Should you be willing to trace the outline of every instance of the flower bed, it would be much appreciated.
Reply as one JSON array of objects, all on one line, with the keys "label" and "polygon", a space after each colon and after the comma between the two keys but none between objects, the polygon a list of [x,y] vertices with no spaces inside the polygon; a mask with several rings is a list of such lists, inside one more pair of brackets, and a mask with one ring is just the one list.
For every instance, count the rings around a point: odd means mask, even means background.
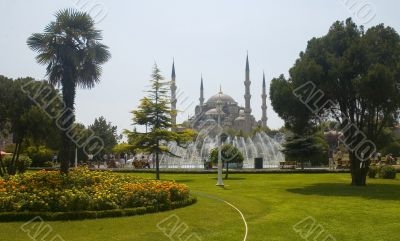
[{"label": "flower bed", "polygon": [[[26,213],[26,211],[31,212],[71,212],[100,211],[109,210],[109,214],[114,210],[123,209],[132,210],[129,212],[117,212],[119,217],[130,213],[135,214],[139,214],[147,211],[152,212],[159,210],[163,210],[188,205],[194,202],[190,195],[189,190],[185,185],[167,181],[158,181],[117,174],[106,171],[91,171],[85,168],[80,168],[71,171],[68,175],[63,175],[56,171],[39,171],[22,175],[13,176],[7,179],[0,179],[0,215],[12,212]],[[100,213],[94,212],[88,216],[98,217]]]}]

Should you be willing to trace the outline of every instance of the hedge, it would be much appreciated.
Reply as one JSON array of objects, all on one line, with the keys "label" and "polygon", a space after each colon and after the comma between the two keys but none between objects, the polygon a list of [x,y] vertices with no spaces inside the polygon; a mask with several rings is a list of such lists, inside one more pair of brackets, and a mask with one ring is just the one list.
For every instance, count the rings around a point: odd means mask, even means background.
[{"label": "hedge", "polygon": [[183,201],[172,202],[169,206],[164,205],[132,208],[120,209],[107,210],[99,211],[82,211],[60,212],[0,212],[0,222],[28,221],[36,217],[41,217],[45,221],[68,220],[73,220],[92,219],[103,218],[118,217],[131,216],[170,210],[180,208],[191,205],[197,202],[197,198],[192,196],[188,199]]}]

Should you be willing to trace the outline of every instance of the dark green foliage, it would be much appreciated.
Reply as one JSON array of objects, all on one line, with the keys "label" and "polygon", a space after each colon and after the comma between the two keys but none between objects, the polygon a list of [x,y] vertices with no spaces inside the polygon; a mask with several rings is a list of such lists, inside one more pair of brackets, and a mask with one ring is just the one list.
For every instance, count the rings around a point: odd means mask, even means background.
[{"label": "dark green foliage", "polygon": [[113,147],[116,145],[119,138],[117,134],[117,126],[113,126],[111,122],[107,122],[107,120],[102,116],[100,117],[95,119],[94,123],[87,128],[91,130],[95,133],[93,134],[98,137],[103,141],[104,145],[103,149],[98,153],[98,157],[101,158],[104,154],[109,153],[111,153]]},{"label": "dark green foliage", "polygon": [[[4,222],[25,221],[31,220],[36,217],[41,217],[44,221],[67,220],[73,220],[92,219],[112,217],[122,217],[127,216],[142,215],[148,213],[153,213],[161,211],[165,211],[185,207],[191,205],[197,202],[197,199],[192,196],[188,199],[183,201],[172,202],[168,207],[156,207],[152,206],[132,208],[120,209],[97,211],[80,211],[58,212],[0,212],[0,222]],[[41,221],[38,218],[37,221]]]},{"label": "dark green foliage", "polygon": [[295,133],[300,134],[308,134],[312,132],[311,128],[313,124],[312,123],[314,116],[305,105],[298,100],[293,94],[295,88],[293,84],[287,80],[282,75],[277,78],[272,79],[270,86],[270,97],[272,106],[274,110],[285,122],[285,127]]},{"label": "dark green foliage", "polygon": [[[345,21],[338,21],[333,24],[325,36],[312,38],[308,43],[306,50],[300,54],[294,65],[289,71],[289,78],[281,76],[272,80],[270,90],[270,95],[273,108],[285,122],[287,127],[297,134],[309,134],[311,127],[315,125],[315,119],[333,119],[346,126],[345,118],[354,127],[344,132],[345,139],[349,140],[360,131],[364,133],[367,139],[379,146],[384,133],[385,127],[392,127],[398,118],[400,103],[400,95],[396,86],[400,76],[400,37],[395,30],[382,24],[371,27],[366,32],[362,26],[357,26],[350,18]],[[352,185],[366,185],[367,165],[361,165],[361,155],[356,155],[357,148],[361,141],[354,141],[348,143],[352,177]],[[298,88],[302,90],[296,93],[297,100],[292,92]],[[302,102],[306,103],[312,110],[308,110]]]},{"label": "dark green foliage", "polygon": [[[21,174],[23,173],[31,166],[32,160],[27,156],[23,155],[19,155],[18,159],[15,160],[15,165],[14,163],[17,172],[15,172]],[[3,163],[6,169],[14,168],[12,166],[12,156],[6,156],[4,157],[3,158]]]},{"label": "dark green foliage", "polygon": [[368,174],[369,178],[375,178],[379,170],[379,168],[375,165],[370,165],[369,167]]},{"label": "dark green foliage", "polygon": [[382,166],[379,170],[379,177],[383,178],[384,179],[395,179],[396,177],[396,173],[397,173],[396,169],[392,166],[386,165],[388,166]]},{"label": "dark green foliage", "polygon": [[382,155],[393,154],[393,156],[398,157],[400,157],[400,143],[397,141],[393,141],[381,150],[382,154]]},{"label": "dark green foliage", "polygon": [[[13,153],[12,159],[9,167],[6,171],[2,166],[0,160],[0,176],[7,174],[14,175],[16,170],[15,165],[20,153],[23,153],[26,146],[33,145],[53,144],[58,142],[57,136],[59,132],[54,122],[39,105],[47,106],[47,108],[57,110],[57,100],[58,92],[50,85],[44,81],[37,81],[31,78],[19,78],[15,80],[5,78],[4,76],[0,76],[0,86],[4,86],[6,89],[0,88],[0,94],[1,98],[4,102],[0,103],[1,115],[0,126],[2,126],[2,132],[8,133],[13,135],[13,140],[15,143],[12,150],[7,151]],[[50,99],[54,101],[46,103],[45,101]]]},{"label": "dark green foliage", "polygon": [[302,163],[310,161],[312,165],[319,165],[328,163],[328,145],[322,136],[317,134],[311,135],[298,135],[294,134],[287,137],[283,146],[285,148],[281,151],[285,154],[285,159],[289,161],[296,161]]}]

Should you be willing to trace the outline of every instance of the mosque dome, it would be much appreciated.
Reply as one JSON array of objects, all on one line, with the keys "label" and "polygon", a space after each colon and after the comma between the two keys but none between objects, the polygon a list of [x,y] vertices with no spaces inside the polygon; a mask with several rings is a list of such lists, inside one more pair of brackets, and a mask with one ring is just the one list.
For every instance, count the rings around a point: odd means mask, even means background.
[{"label": "mosque dome", "polygon": [[208,99],[206,103],[209,104],[217,104],[220,99],[221,104],[237,104],[237,102],[230,96],[221,92],[218,93],[212,96]]}]

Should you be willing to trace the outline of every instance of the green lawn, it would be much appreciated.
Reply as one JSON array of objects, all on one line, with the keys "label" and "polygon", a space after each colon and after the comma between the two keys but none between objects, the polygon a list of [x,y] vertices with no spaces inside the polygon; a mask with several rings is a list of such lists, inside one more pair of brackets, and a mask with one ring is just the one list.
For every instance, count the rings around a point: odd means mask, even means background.
[{"label": "green lawn", "polygon": [[[243,213],[248,225],[248,240],[252,241],[277,240],[304,240],[292,229],[295,224],[310,216],[315,223],[323,232],[317,240],[323,240],[329,234],[337,240],[365,241],[370,240],[399,240],[400,234],[400,180],[368,179],[368,187],[353,187],[348,185],[350,180],[349,174],[237,174],[231,175],[229,180],[224,180],[226,188],[222,189],[216,187],[215,174],[162,174],[162,179],[173,179],[179,182],[187,184],[198,197],[198,202],[191,206],[171,211],[140,216],[81,221],[55,222],[48,222],[53,230],[46,240],[51,240],[55,234],[59,234],[66,241],[104,240],[178,241],[178,231],[170,239],[157,227],[158,223],[166,218],[170,217],[169,221],[179,218],[178,224],[187,225],[188,229],[183,234],[181,240],[185,240],[189,235],[195,233],[204,241],[208,240],[223,241],[243,241],[245,227],[240,215],[236,210],[217,199],[222,199],[234,205]],[[32,240],[19,227],[24,223],[0,223],[0,241]],[[175,223],[165,222],[160,224],[169,232]],[[315,232],[306,240],[313,240],[317,232]],[[133,174],[152,177],[152,174]],[[181,231],[186,227],[181,225]],[[189,241],[199,240],[194,238]]]}]

